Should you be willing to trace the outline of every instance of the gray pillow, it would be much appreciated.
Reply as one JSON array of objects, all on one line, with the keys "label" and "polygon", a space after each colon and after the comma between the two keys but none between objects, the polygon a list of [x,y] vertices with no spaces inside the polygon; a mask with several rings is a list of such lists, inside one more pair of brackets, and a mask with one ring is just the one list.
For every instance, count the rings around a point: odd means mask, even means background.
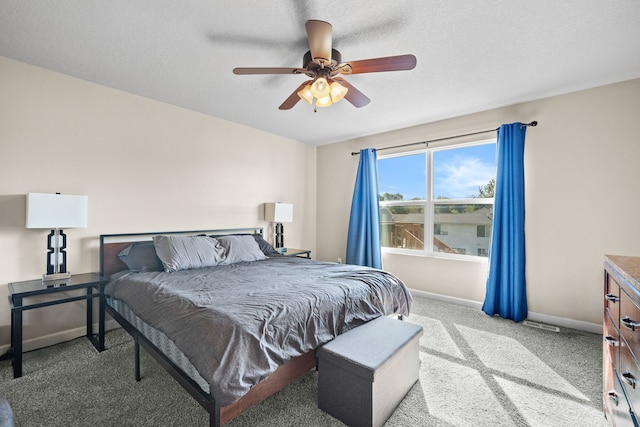
[{"label": "gray pillow", "polygon": [[224,259],[225,253],[225,249],[219,243],[217,239],[204,236],[166,236],[161,235],[153,237],[153,242],[158,256],[162,262],[165,272],[171,272],[195,268],[209,267],[221,264]]},{"label": "gray pillow", "polygon": [[162,271],[164,267],[161,261],[158,257],[156,253],[155,247],[153,242],[149,241],[150,242],[136,242],[124,249],[118,254],[118,258],[123,261],[131,272],[139,272]]},{"label": "gray pillow", "polygon": [[267,258],[252,235],[231,235],[218,237],[217,239],[220,244],[226,251],[226,255],[222,264],[233,264],[235,263],[262,260]]},{"label": "gray pillow", "polygon": [[270,243],[265,240],[262,234],[253,234],[253,236],[256,241],[257,242],[260,249],[264,254],[268,256],[269,255],[279,254],[273,247]]}]

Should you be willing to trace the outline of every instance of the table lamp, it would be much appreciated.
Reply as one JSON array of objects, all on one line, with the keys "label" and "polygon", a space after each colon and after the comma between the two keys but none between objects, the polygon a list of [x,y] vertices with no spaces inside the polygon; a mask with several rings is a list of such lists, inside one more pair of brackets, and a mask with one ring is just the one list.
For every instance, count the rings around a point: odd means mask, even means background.
[{"label": "table lamp", "polygon": [[293,218],[293,204],[281,203],[277,202],[275,203],[265,203],[265,220],[271,222],[275,223],[275,240],[274,245],[276,249],[282,249],[284,252],[284,231],[282,222],[292,222]]},{"label": "table lamp", "polygon": [[41,193],[28,193],[26,199],[26,228],[33,229],[52,229],[48,236],[47,273],[43,275],[43,281],[60,280],[68,279],[71,274],[67,271],[66,254],[66,236],[62,229],[67,228],[83,228],[87,226],[87,218],[88,196],[80,195],[45,194]]}]

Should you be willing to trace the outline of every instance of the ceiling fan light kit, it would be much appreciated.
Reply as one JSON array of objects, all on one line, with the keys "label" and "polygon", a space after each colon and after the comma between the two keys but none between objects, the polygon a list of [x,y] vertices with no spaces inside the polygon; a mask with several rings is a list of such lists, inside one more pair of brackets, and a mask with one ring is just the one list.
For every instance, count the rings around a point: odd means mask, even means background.
[{"label": "ceiling fan light kit", "polygon": [[343,63],[341,53],[332,48],[332,25],[326,22],[317,20],[310,20],[306,22],[306,27],[310,50],[303,57],[303,68],[275,68],[271,67],[253,68],[234,68],[233,73],[239,75],[276,74],[304,74],[312,79],[302,83],[278,108],[284,110],[290,109],[301,99],[315,107],[328,107],[344,98],[357,108],[363,107],[369,104],[370,99],[338,75],[343,74],[355,74],[390,71],[411,70],[416,66],[416,58],[411,54],[354,61]]},{"label": "ceiling fan light kit", "polygon": [[319,77],[314,81],[305,85],[303,89],[299,90],[297,94],[300,98],[309,104],[320,107],[327,107],[341,100],[345,96],[348,91],[348,89],[335,80],[328,80],[323,77]]}]

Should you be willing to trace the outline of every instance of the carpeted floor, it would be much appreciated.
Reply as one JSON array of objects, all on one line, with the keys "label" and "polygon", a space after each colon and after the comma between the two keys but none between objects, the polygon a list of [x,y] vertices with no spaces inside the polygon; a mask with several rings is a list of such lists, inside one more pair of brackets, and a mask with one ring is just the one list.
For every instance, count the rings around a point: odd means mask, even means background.
[{"label": "carpeted floor", "polygon": [[[385,426],[606,426],[601,410],[602,342],[601,335],[561,328],[559,333],[536,329],[499,318],[491,318],[474,309],[416,297],[409,321],[422,325],[425,330],[420,349],[421,367],[420,377]],[[23,378],[13,380],[10,362],[0,362],[0,396],[8,399],[14,410],[17,426],[208,426],[208,414],[154,361],[142,350],[142,381],[136,383],[133,376],[133,341],[122,329],[107,333],[107,351],[98,354],[86,339],[82,338],[24,354]],[[269,426],[339,426],[344,425],[316,407],[317,372],[311,371],[285,389],[230,422],[228,427]]]}]

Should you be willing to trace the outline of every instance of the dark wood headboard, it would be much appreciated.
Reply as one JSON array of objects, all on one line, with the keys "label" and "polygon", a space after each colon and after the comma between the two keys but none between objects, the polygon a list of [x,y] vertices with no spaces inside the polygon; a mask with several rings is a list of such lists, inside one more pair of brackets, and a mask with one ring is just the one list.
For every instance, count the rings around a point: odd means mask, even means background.
[{"label": "dark wood headboard", "polygon": [[162,232],[152,232],[117,234],[106,234],[100,235],[100,274],[104,277],[108,277],[115,273],[126,270],[127,266],[118,258],[118,254],[128,246],[135,242],[144,241],[151,241],[155,235],[198,235],[202,234],[211,235],[255,234],[263,234],[263,227],[251,227],[247,228],[215,229],[209,230],[176,231]]}]

